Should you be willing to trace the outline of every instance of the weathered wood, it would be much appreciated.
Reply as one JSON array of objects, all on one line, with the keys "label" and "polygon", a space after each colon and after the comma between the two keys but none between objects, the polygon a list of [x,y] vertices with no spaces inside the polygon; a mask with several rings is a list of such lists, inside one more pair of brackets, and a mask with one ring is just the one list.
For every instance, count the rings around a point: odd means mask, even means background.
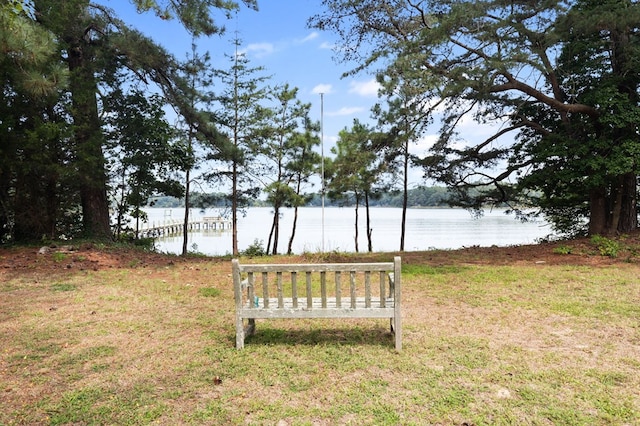
[{"label": "weathered wood", "polygon": [[262,279],[263,295],[262,297],[264,301],[264,308],[266,309],[270,307],[269,302],[269,298],[268,277],[268,273],[266,272],[262,272]]},{"label": "weathered wood", "polygon": [[384,271],[380,271],[380,295],[382,306],[380,307],[385,307],[385,286],[386,288],[385,281],[385,275]]},{"label": "weathered wood", "polygon": [[295,271],[291,272],[291,278],[292,292],[293,306],[294,308],[298,308],[298,303],[297,282],[297,273],[298,272]]},{"label": "weathered wood", "polygon": [[313,297],[312,293],[312,289],[311,272],[307,270],[306,277],[306,290],[307,304],[307,308],[311,308],[313,303],[312,301]]},{"label": "weathered wood", "polygon": [[341,275],[340,271],[336,271],[335,274],[335,291],[336,305],[337,307],[341,307]]},{"label": "weathered wood", "polygon": [[[398,351],[402,348],[401,321],[401,257],[396,257],[393,262],[367,263],[297,264],[240,264],[236,258],[232,260],[233,270],[234,294],[236,301],[236,345],[240,350],[244,345],[245,337],[255,332],[255,319],[290,318],[389,318],[391,328],[395,335],[395,346]],[[349,303],[344,304],[342,294],[342,276],[347,273],[349,277]],[[305,277],[303,288],[306,303],[299,303],[298,281],[297,276],[303,272]],[[378,273],[380,282],[379,289],[374,291],[371,281],[372,273]],[[330,292],[327,280],[327,273],[332,273],[335,285]],[[256,284],[255,273],[262,276],[259,292]],[[275,297],[269,295],[273,290]],[[246,274],[246,280],[240,279]],[[248,325],[244,326],[246,320]]]},{"label": "weathered wood", "polygon": [[321,285],[321,289],[322,307],[325,308],[327,307],[327,298],[326,277],[326,271],[321,271],[320,274]]}]

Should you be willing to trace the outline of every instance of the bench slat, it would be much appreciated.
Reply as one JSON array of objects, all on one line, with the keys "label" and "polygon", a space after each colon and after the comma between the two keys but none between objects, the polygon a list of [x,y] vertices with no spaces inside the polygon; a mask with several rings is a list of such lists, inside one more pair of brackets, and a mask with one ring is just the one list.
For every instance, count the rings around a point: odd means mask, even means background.
[{"label": "bench slat", "polygon": [[277,297],[277,304],[278,308],[282,309],[284,306],[283,299],[282,276],[282,272],[278,272],[276,273]]},{"label": "bench slat", "polygon": [[270,307],[269,302],[269,298],[268,277],[268,273],[266,272],[262,272],[262,282],[263,292],[264,308],[268,308]]},{"label": "bench slat", "polygon": [[341,272],[336,270],[335,275],[335,290],[336,306],[341,307],[342,305],[342,295],[341,276]]},{"label": "bench slat", "polygon": [[327,307],[327,297],[326,276],[326,271],[321,271],[320,273],[321,289],[322,307]]},{"label": "bench slat", "polygon": [[297,281],[297,272],[293,271],[291,274],[292,295],[293,303],[293,307],[296,308],[298,307],[298,302]]},{"label": "bench slat", "polygon": [[381,262],[377,263],[355,263],[351,264],[347,263],[304,264],[242,264],[238,266],[241,273],[256,272],[319,272],[323,271],[330,272],[337,271],[344,272],[357,271],[355,272],[374,271],[392,271],[394,266],[394,262]]},{"label": "bench slat", "polygon": [[285,308],[281,310],[258,309],[251,312],[246,311],[249,318],[260,319],[285,319],[290,318],[303,319],[322,318],[326,319],[335,318],[394,318],[394,312],[392,308],[386,308],[382,309],[378,308],[367,308],[352,309],[348,308],[330,309],[318,309],[308,310],[304,309],[290,310]]},{"label": "bench slat", "polygon": [[[331,298],[324,301],[320,298],[312,298],[312,303],[310,307],[296,307],[292,298],[283,298],[283,304],[282,309],[280,306],[269,309],[275,312],[281,309],[296,310],[305,310],[303,311],[315,310],[320,311],[324,309],[327,310],[337,309],[341,310],[366,309],[374,310],[387,309],[391,311],[395,308],[393,299],[388,299],[383,301],[385,306],[381,306],[381,302],[379,298],[375,297],[368,301],[363,297],[358,297],[353,300],[354,305],[349,308],[338,306],[335,299]],[[248,301],[242,309],[245,314],[252,315],[257,311],[268,310]],[[279,300],[272,298],[269,302],[269,306],[276,306]],[[326,306],[322,305],[326,302]],[[368,302],[371,306],[367,306]]]}]

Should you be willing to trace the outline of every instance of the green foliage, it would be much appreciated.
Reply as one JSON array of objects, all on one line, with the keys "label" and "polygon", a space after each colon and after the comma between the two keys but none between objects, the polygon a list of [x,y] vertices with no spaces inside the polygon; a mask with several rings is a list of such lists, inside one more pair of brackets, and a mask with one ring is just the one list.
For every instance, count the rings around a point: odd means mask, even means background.
[{"label": "green foliage", "polygon": [[220,296],[221,292],[218,288],[212,287],[205,287],[199,289],[199,293],[203,296],[206,297],[216,297]]},{"label": "green foliage", "polygon": [[[357,62],[353,74],[364,70],[376,72],[386,103],[373,109],[377,116],[391,128],[398,141],[415,139],[436,114],[443,117],[438,137],[427,156],[413,160],[424,168],[426,177],[450,186],[460,204],[473,209],[489,204],[530,205],[548,216],[558,229],[569,235],[591,232],[627,232],[637,227],[637,166],[640,161],[637,125],[640,116],[639,39],[640,5],[630,0],[616,1],[482,2],[460,1],[423,2],[362,0],[347,20],[343,12],[353,6],[350,0],[326,1],[324,10],[310,19],[311,26],[338,34],[344,61]],[[470,118],[479,126],[492,122],[503,123],[485,137],[463,131]],[[606,229],[614,223],[617,229]]]},{"label": "green foliage", "polygon": [[[259,159],[263,184],[263,190],[267,197],[267,201],[272,205],[274,213],[266,249],[267,253],[277,254],[280,231],[280,209],[289,206],[298,207],[306,200],[302,193],[302,188],[307,182],[315,170],[319,156],[313,153],[313,147],[320,144],[320,139],[312,134],[320,128],[309,119],[311,104],[301,102],[298,98],[298,88],[285,84],[272,89],[269,98],[272,104],[262,108],[263,121],[258,130],[257,144],[253,148]],[[290,253],[292,243],[290,239],[288,250]],[[296,232],[293,228],[292,235]]]},{"label": "green foliage", "polygon": [[112,199],[116,204],[116,239],[126,227],[125,216],[144,219],[144,213],[139,209],[148,203],[151,196],[159,194],[179,196],[183,194],[184,188],[175,178],[175,171],[183,163],[187,154],[175,140],[175,131],[166,120],[163,108],[164,102],[156,95],[148,96],[138,90],[132,90],[126,93],[118,87],[107,96],[104,102],[106,118],[110,166],[113,181],[118,183],[113,188]]},{"label": "green foliage", "polygon": [[3,54],[2,59],[3,67],[7,67],[13,77],[13,82],[19,90],[24,90],[30,96],[37,98],[43,98],[54,94],[56,90],[65,86],[68,78],[68,73],[60,63],[55,60],[56,48],[55,37],[51,31],[34,20],[34,13],[31,2],[19,0],[8,0],[0,3],[0,50]]},{"label": "green foliage", "polygon": [[601,255],[614,258],[618,256],[618,254],[622,247],[619,241],[614,240],[604,237],[600,235],[594,235],[590,238],[591,243],[595,245]]},{"label": "green foliage", "polygon": [[559,245],[561,246],[555,247],[552,251],[553,253],[558,254],[567,255],[572,253],[572,247],[563,245]]},{"label": "green foliage", "polygon": [[[108,188],[115,191],[110,194],[119,204],[119,213],[115,229],[124,230],[128,226],[122,219],[125,212],[143,204],[151,193],[179,195],[181,188],[174,176],[179,166],[190,162],[179,144],[166,147],[171,129],[161,115],[167,104],[171,104],[183,120],[198,131],[193,134],[214,150],[224,151],[225,138],[213,128],[211,115],[197,110],[191,101],[195,92],[181,73],[181,64],[162,48],[115,16],[110,8],[83,0],[56,1],[52,0],[27,1],[9,0],[0,3],[0,73],[4,85],[0,102],[0,138],[3,142],[0,153],[0,242],[37,240],[41,238],[78,237],[82,235],[98,239],[110,239]],[[144,0],[136,2],[139,11],[153,11],[163,19],[176,18],[194,35],[217,33],[221,28],[214,19],[216,11],[228,12],[238,9],[239,3],[208,0],[177,2]],[[163,98],[147,97],[134,89],[139,81],[157,86],[151,90],[163,92]],[[246,0],[245,5],[256,8],[256,1]],[[98,108],[97,92],[104,96]]]},{"label": "green foliage", "polygon": [[56,283],[51,285],[51,290],[57,292],[64,292],[73,291],[77,290],[77,286],[75,284],[69,283]]},{"label": "green foliage", "polygon": [[52,255],[53,260],[56,262],[62,262],[68,258],[67,254],[62,252],[54,252]]},{"label": "green foliage", "polygon": [[259,257],[264,256],[267,254],[265,249],[263,240],[254,239],[254,242],[241,252],[241,255],[251,257]]},{"label": "green foliage", "polygon": [[[133,0],[139,12],[153,11],[162,20],[176,19],[180,21],[187,31],[195,36],[220,34],[224,31],[224,27],[216,24],[211,13],[211,9],[216,8],[225,12],[228,16],[239,8],[238,2],[234,1],[206,0],[182,2],[166,2],[159,0]],[[241,0],[247,7],[258,10],[257,0]]]},{"label": "green foliage", "polygon": [[146,237],[144,238],[139,238],[133,239],[133,243],[134,245],[142,248],[148,250],[153,250],[155,246],[155,239],[150,237]]}]

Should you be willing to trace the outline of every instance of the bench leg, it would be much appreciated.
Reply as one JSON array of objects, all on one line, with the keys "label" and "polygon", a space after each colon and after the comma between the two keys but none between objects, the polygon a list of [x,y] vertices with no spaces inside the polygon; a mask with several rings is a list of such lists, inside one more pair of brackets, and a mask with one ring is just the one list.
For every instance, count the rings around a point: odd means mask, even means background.
[{"label": "bench leg", "polygon": [[236,322],[236,349],[243,349],[245,341],[245,338],[254,334],[255,334],[255,319],[251,318],[247,319],[247,326],[244,325],[244,321],[242,317],[237,317]]},{"label": "bench leg", "polygon": [[244,345],[245,336],[244,329],[243,321],[242,317],[238,316],[236,316],[236,348],[239,349],[243,349]]},{"label": "bench leg", "polygon": [[394,330],[395,340],[395,347],[396,351],[400,352],[402,349],[402,333],[401,318],[399,317],[395,317],[392,321],[392,326]]},{"label": "bench leg", "polygon": [[247,326],[245,328],[245,336],[251,336],[255,334],[255,320],[254,318],[250,318],[249,317]]}]

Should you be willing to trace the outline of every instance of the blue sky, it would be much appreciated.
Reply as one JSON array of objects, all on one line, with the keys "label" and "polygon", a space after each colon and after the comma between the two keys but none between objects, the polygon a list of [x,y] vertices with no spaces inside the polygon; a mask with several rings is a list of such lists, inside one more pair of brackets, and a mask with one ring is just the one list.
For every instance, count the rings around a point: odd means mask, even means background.
[{"label": "blue sky", "polygon": [[[376,94],[377,88],[373,76],[365,74],[344,79],[340,76],[349,69],[349,65],[335,62],[332,48],[336,41],[332,34],[307,28],[307,19],[321,10],[320,0],[258,0],[259,11],[253,11],[243,6],[236,19],[228,20],[221,14],[218,22],[226,27],[226,34],[197,40],[198,49],[209,51],[214,67],[228,68],[228,61],[223,54],[233,54],[232,40],[237,30],[244,51],[252,67],[265,67],[265,75],[271,75],[270,84],[288,84],[299,89],[299,100],[312,104],[311,117],[319,122],[322,117],[326,154],[334,143],[340,130],[351,126],[354,118],[373,124],[370,111],[377,99]],[[107,6],[116,10],[122,19],[159,43],[180,58],[184,58],[191,49],[191,39],[177,21],[163,21],[152,13],[138,14],[128,0],[101,0]],[[323,93],[324,114],[321,115],[321,93]]]},{"label": "blue sky", "polygon": [[[312,104],[311,115],[312,119],[319,121],[323,118],[324,152],[328,157],[340,130],[351,127],[354,119],[373,125],[370,109],[377,102],[377,86],[373,75],[365,73],[342,79],[342,74],[353,67],[335,60],[332,48],[338,41],[334,34],[307,28],[307,19],[322,10],[321,0],[258,0],[259,11],[251,10],[243,6],[235,19],[227,20],[221,12],[217,23],[226,27],[226,34],[197,40],[198,50],[209,52],[214,66],[226,70],[229,64],[225,54],[232,55],[236,30],[242,43],[242,48],[252,67],[264,67],[266,75],[272,76],[270,84],[288,84],[299,89],[299,100]],[[176,20],[161,20],[152,13],[138,14],[129,0],[96,0],[117,11],[122,19],[156,41],[178,57],[184,59],[191,50],[191,37]],[[488,137],[496,130],[496,126],[486,125],[480,126],[467,116],[458,128],[462,136],[477,139]],[[438,124],[434,124],[427,135],[410,147],[412,153],[422,156],[437,138]],[[410,186],[424,184],[421,170],[412,170],[409,177]],[[323,111],[322,115],[320,93],[324,93]]]}]

